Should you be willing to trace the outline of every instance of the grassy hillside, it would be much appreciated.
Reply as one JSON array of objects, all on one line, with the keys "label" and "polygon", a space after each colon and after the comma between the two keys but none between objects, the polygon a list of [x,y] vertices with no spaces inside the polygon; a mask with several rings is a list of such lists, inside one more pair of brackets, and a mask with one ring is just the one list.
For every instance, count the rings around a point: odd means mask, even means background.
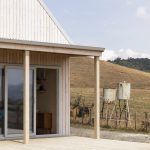
[{"label": "grassy hillside", "polygon": [[[129,82],[132,84],[132,88],[135,89],[150,89],[150,73],[143,72],[138,70],[132,69],[118,65],[103,61],[101,61],[101,88],[115,88],[117,83],[121,81],[124,81]],[[91,58],[71,58],[71,87],[74,88],[90,88],[94,87],[94,68],[93,59]]]},{"label": "grassy hillside", "polygon": [[[101,61],[101,88],[110,88],[116,88],[117,83],[121,81],[124,81],[132,83],[131,99],[129,103],[131,112],[131,119],[134,119],[134,115],[136,111],[137,113],[137,120],[139,128],[141,125],[141,123],[144,118],[144,112],[149,112],[150,114],[150,73],[143,72],[138,70],[132,69],[118,65],[107,62]],[[73,101],[80,95],[84,96],[85,100],[85,104],[90,104],[94,103],[94,68],[93,59],[91,58],[72,58],[71,61],[71,100]],[[103,91],[102,89],[101,89],[101,96]],[[132,124],[133,126],[134,124],[134,120]]]}]

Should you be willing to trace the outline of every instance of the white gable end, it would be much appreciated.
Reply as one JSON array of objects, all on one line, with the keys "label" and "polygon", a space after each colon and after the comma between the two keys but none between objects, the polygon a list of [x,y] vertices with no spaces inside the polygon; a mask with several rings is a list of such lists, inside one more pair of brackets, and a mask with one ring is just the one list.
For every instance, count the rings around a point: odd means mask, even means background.
[{"label": "white gable end", "polygon": [[43,3],[42,0],[0,0],[0,38],[11,39],[22,40],[33,41],[46,42],[51,43],[55,43],[70,44],[71,42],[67,36],[55,20],[55,19],[47,9]]}]

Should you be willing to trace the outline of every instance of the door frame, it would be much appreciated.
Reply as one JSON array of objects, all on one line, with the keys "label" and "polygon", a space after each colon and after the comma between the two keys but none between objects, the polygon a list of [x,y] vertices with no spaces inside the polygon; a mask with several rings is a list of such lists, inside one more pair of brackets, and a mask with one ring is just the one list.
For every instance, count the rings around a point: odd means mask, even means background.
[{"label": "door frame", "polygon": [[[4,88],[2,92],[2,94],[3,98],[2,96],[4,108],[2,109],[4,109],[3,114],[4,112],[3,121],[3,134],[0,134],[0,139],[3,138],[4,138],[5,134],[5,76],[3,77],[2,75],[2,81],[3,79],[2,84],[3,87],[1,88]],[[0,64],[0,69],[4,69],[3,72],[4,70],[4,76],[5,74],[5,70],[3,63],[1,66]]]},{"label": "door frame", "polygon": [[[5,113],[4,120],[5,120],[4,123],[4,138],[12,138],[23,137],[23,134],[25,133],[19,134],[8,134],[8,74],[7,72],[9,68],[12,69],[22,69],[23,71],[23,65],[16,65],[10,64],[8,65],[4,65],[5,76],[4,80],[4,84],[5,88],[4,95],[5,99],[4,97],[4,115]],[[36,105],[35,92],[36,90],[34,84],[33,87],[34,85],[33,98],[33,115],[34,119],[36,117],[35,114]],[[30,136],[34,136],[36,134],[35,131],[36,129],[34,128],[35,126],[34,124],[36,123],[33,121],[33,132],[30,132]],[[35,73],[35,68],[31,67],[30,66],[30,70],[33,70],[33,74],[34,78],[33,82],[35,85],[35,77],[36,71]]]},{"label": "door frame", "polygon": [[[34,102],[33,115],[34,119],[33,124],[33,133],[30,133],[30,138],[41,138],[56,137],[61,136],[60,130],[60,125],[59,125],[61,121],[60,114],[61,113],[59,107],[60,109],[60,103],[61,97],[60,99],[61,91],[60,87],[61,81],[61,66],[45,65],[30,65],[30,70],[31,68],[34,72],[34,98],[33,96]],[[55,134],[37,135],[36,134],[36,114],[37,98],[36,83],[37,69],[39,68],[52,69],[56,69],[57,71],[57,107],[56,113],[57,117],[57,121],[56,126],[57,124],[56,130],[57,128],[57,133]],[[0,140],[14,139],[21,139],[23,138],[23,134],[8,134],[8,128],[7,130],[8,124],[8,109],[7,111],[8,105],[8,94],[7,71],[8,68],[22,68],[23,70],[23,65],[21,64],[4,64],[0,63],[0,68],[3,69],[4,69],[4,77],[3,81],[4,85],[4,93],[3,97],[4,101],[4,132],[1,136],[0,134]]]},{"label": "door frame", "polygon": [[[56,110],[57,108],[56,112],[56,116],[57,114],[56,119],[56,126],[57,124],[56,130],[56,134],[49,134],[37,135],[36,133],[35,138],[42,138],[55,137],[60,136],[60,125],[59,127],[60,119],[61,119],[59,113],[60,115],[60,108],[59,110],[60,106],[60,83],[61,71],[61,67],[59,66],[53,66],[37,65],[32,65],[34,69],[35,68],[36,69],[35,74],[36,74],[35,79],[36,80],[37,74],[37,69],[55,69],[57,72],[56,82],[57,86],[56,84],[57,88],[57,91],[56,102],[57,100],[56,105]],[[35,89],[35,95],[37,96],[37,92]],[[35,130],[36,128],[36,120],[35,121]],[[35,110],[35,117],[36,115],[36,108]],[[35,85],[36,87],[36,82],[35,80]],[[37,97],[36,97],[36,101],[37,101]],[[36,107],[37,105],[37,104],[36,102]],[[36,117],[34,118],[36,119]]]}]

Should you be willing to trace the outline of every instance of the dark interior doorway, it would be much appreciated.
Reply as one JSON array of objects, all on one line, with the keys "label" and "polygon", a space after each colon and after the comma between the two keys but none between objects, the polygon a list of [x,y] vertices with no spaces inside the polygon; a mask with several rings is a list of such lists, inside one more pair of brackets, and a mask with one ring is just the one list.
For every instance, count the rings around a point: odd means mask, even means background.
[{"label": "dark interior doorway", "polygon": [[37,101],[36,118],[36,134],[39,135],[52,134],[56,134],[57,132],[57,69],[38,68],[37,71],[37,81],[36,79],[37,85]]}]

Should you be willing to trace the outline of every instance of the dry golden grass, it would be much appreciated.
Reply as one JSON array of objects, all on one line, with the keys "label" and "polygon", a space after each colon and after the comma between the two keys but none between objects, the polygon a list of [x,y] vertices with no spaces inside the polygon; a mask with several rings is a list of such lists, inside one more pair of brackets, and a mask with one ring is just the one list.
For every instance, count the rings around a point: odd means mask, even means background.
[{"label": "dry golden grass", "polygon": [[[108,62],[102,61],[101,62],[101,78],[100,76],[101,84],[101,88],[115,88],[117,87],[117,83],[123,81],[130,82],[132,86],[132,94],[130,102],[130,107],[132,118],[133,119],[135,111],[136,113],[137,111],[138,125],[139,126],[140,126],[143,119],[144,121],[144,112],[150,112],[150,73],[147,73],[133,69],[113,64]],[[94,66],[93,59],[91,58],[84,58],[78,57],[80,58],[71,58],[71,99],[72,101],[77,98],[77,96],[81,95],[84,96],[87,104],[91,104],[94,103]],[[102,94],[102,89],[101,91],[101,96]]]},{"label": "dry golden grass", "polygon": [[[147,73],[133,69],[132,69],[118,65],[113,64],[108,62],[102,61],[101,62],[101,88],[115,88],[117,83],[123,81],[129,82],[132,84],[132,88],[135,89],[150,89],[150,73]],[[91,58],[84,58],[81,57],[77,58],[71,58],[71,87],[74,88],[90,88],[94,87],[94,68],[93,59]]]}]

